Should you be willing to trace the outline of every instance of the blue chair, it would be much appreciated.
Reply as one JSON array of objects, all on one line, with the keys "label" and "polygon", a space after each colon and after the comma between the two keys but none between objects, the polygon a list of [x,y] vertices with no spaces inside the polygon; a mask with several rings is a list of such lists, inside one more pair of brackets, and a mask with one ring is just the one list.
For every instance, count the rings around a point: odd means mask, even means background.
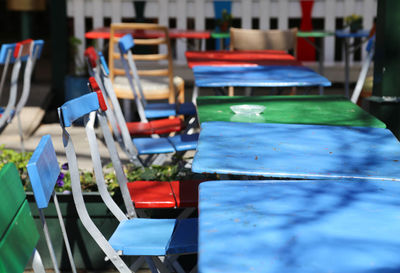
[{"label": "blue chair", "polygon": [[[115,119],[118,123],[118,130],[114,131],[120,144],[123,149],[133,161],[141,155],[147,155],[147,159],[145,161],[141,161],[143,165],[149,165],[153,163],[156,164],[161,165],[165,159],[165,158],[162,154],[179,152],[180,153],[190,150],[195,150],[197,146],[198,134],[181,134],[170,137],[161,137],[155,136],[152,138],[131,138],[127,126],[127,124],[124,118],[116,96],[115,95],[108,77],[104,76],[103,81],[104,85],[99,85],[97,80],[93,78],[89,79],[92,90],[97,91],[103,86],[108,87],[101,91],[103,94],[107,94],[112,104],[115,115]],[[103,70],[107,67],[102,66]],[[106,113],[110,111],[111,110],[107,110]]]},{"label": "blue chair", "polygon": [[[30,91],[31,76],[36,60],[40,57],[44,42],[41,40],[34,41],[30,39],[18,43],[2,45],[0,52],[0,64],[4,64],[4,67],[0,83],[0,96],[2,95],[5,79],[9,64],[14,63],[11,75],[10,93],[6,108],[3,111],[0,117],[0,131],[2,131],[12,120],[15,115],[18,119],[19,136],[20,134],[22,152],[24,152],[23,135],[20,118],[19,114],[25,105],[28,99]],[[18,79],[22,63],[22,62],[26,62],[23,78],[23,86],[21,96],[17,104],[17,97]]]},{"label": "blue chair", "polygon": [[[169,103],[148,103],[146,101],[138,71],[131,52],[135,45],[133,38],[131,34],[127,34],[120,39],[118,43],[120,53],[121,57],[121,62],[124,68],[126,77],[133,94],[135,101],[137,107],[142,121],[146,118],[155,118],[172,116],[179,115],[196,115],[196,108],[193,103],[183,103],[179,104]],[[138,106],[141,102],[142,106]],[[139,92],[136,92],[138,88]],[[125,57],[127,54],[127,58]]]},{"label": "blue chair", "polygon": [[48,229],[43,209],[47,208],[51,197],[53,197],[53,199],[60,225],[72,271],[74,273],[76,273],[76,269],[71,249],[62,216],[57,197],[54,190],[60,171],[57,159],[51,139],[50,135],[44,135],[42,138],[34,152],[27,166],[28,173],[41,220],[46,241],[52,261],[54,266],[55,272],[59,272],[58,265]]},{"label": "blue chair", "polygon": [[[58,108],[60,122],[63,132],[63,141],[70,170],[72,191],[75,205],[82,223],[89,233],[111,261],[120,272],[127,272],[136,271],[145,260],[153,272],[168,272],[172,270],[182,270],[175,257],[185,254],[195,253],[197,249],[197,219],[185,219],[181,220],[171,219],[150,219],[138,218],[131,201],[126,203],[127,215],[121,210],[108,193],[103,174],[94,127],[94,123],[96,116],[101,127],[107,144],[113,143],[112,136],[107,126],[106,107],[101,91],[97,89],[97,92],[93,92],[67,102]],[[73,121],[81,117],[83,117],[91,154],[98,190],[107,206],[120,223],[108,241],[94,224],[87,212],[82,195],[77,159],[72,140],[67,130],[71,125]],[[130,269],[119,255],[140,256]],[[120,184],[122,195],[128,192],[127,186]],[[165,256],[164,262],[160,261],[159,256]],[[107,147],[116,147],[111,144]]]}]

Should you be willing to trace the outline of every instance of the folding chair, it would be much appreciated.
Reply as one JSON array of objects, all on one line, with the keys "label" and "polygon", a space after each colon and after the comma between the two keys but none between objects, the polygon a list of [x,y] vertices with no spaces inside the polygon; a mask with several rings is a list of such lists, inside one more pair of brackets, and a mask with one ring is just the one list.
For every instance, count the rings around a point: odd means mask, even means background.
[{"label": "folding chair", "polygon": [[366,58],[363,62],[361,70],[356,84],[355,88],[351,97],[351,101],[356,104],[360,96],[363,86],[364,83],[367,76],[368,70],[369,67],[372,62],[374,54],[375,48],[374,50],[375,40],[375,35],[369,39],[367,44],[366,49],[368,53]]},{"label": "folding chair", "polygon": [[18,171],[13,163],[8,163],[0,171],[0,236],[0,272],[9,272],[22,273],[31,258],[34,272],[46,273],[39,253],[35,248],[38,242],[40,236],[30,210]]},{"label": "folding chair", "polygon": [[[165,117],[179,115],[196,115],[196,109],[193,103],[184,103],[183,100],[180,104],[176,103],[147,103],[142,85],[137,68],[135,64],[131,49],[133,49],[135,45],[133,38],[131,34],[127,34],[118,40],[118,45],[120,53],[120,59],[123,66],[128,83],[132,93],[135,100],[136,106],[139,102],[143,105],[144,111],[142,112],[142,107],[138,108],[139,114],[142,120],[144,117],[151,118]],[[138,88],[139,92],[136,92]]]},{"label": "folding chair", "polygon": [[[94,123],[96,115],[107,142],[114,143],[108,128],[105,114],[106,106],[101,91],[99,90],[67,102],[58,109],[61,126],[63,130],[63,141],[70,170],[72,191],[75,204],[79,216],[83,224],[96,242],[120,272],[135,272],[142,263],[146,260],[152,272],[169,272],[173,270],[184,272],[176,259],[180,255],[197,252],[197,219],[185,219],[181,220],[171,219],[150,219],[138,218],[131,202],[126,203],[128,214],[128,218],[113,200],[109,194],[105,183],[94,129]],[[78,117],[83,117],[93,163],[97,185],[104,202],[120,223],[109,240],[104,237],[90,218],[86,209],[81,190],[77,160],[72,141],[67,129]],[[130,269],[119,255],[140,256]],[[123,195],[128,191],[126,187],[120,187]],[[159,256],[165,257],[164,262],[160,260]]]},{"label": "folding chair", "polygon": [[[117,97],[112,89],[112,85],[110,81],[108,68],[104,58],[100,51],[98,59],[97,53],[94,47],[90,47],[85,50],[85,55],[88,65],[90,76],[94,77],[99,85],[102,86],[102,90],[106,91],[103,95],[107,98],[106,103],[111,100],[112,104],[112,108],[108,106],[107,116],[115,133],[117,131],[113,125],[116,119],[112,116],[117,116],[115,108],[121,109],[120,108]],[[141,122],[128,122],[126,123],[131,136],[145,135],[162,134],[181,131],[183,128],[183,121],[179,118],[171,118],[148,121],[144,115],[141,115]],[[112,95],[114,99],[110,99]],[[99,58],[100,59],[99,65],[98,63]]]},{"label": "folding chair", "polygon": [[[121,139],[120,145],[129,156],[133,160],[139,159],[142,165],[149,165],[153,163],[160,165],[164,162],[165,158],[162,154],[179,152],[183,152],[196,149],[198,137],[198,134],[182,134],[169,137],[145,138],[135,138],[132,140],[129,135],[127,125],[123,116],[117,100],[111,89],[108,89],[108,93],[103,90],[102,93],[107,93],[110,98],[115,110],[117,123],[120,130],[121,136],[120,141]],[[100,91],[100,87],[92,76],[89,80],[91,87],[93,91]],[[140,155],[148,155],[147,159],[144,161],[140,159]]]},{"label": "folding chair", "polygon": [[[13,62],[14,64],[11,76],[10,96],[6,107],[0,118],[0,131],[4,129],[7,124],[11,122],[12,118],[16,115],[18,119],[18,125],[22,152],[24,152],[23,134],[21,121],[19,114],[25,105],[28,99],[30,91],[31,75],[36,61],[40,56],[43,45],[43,40],[38,40],[34,41],[29,39],[15,44],[6,44],[2,46],[0,53],[0,63],[5,64],[0,84],[0,94],[1,96],[7,71],[8,65]],[[20,70],[22,62],[26,62],[24,73],[23,87],[21,96],[17,104],[16,103],[18,80]]]},{"label": "folding chair", "polygon": [[76,273],[76,269],[68,238],[62,216],[57,197],[54,190],[60,171],[57,159],[54,150],[50,135],[44,135],[34,152],[27,166],[28,173],[38,209],[46,241],[55,272],[60,272],[51,240],[43,210],[48,207],[50,198],[52,195],[63,237],[71,267],[72,272]]}]

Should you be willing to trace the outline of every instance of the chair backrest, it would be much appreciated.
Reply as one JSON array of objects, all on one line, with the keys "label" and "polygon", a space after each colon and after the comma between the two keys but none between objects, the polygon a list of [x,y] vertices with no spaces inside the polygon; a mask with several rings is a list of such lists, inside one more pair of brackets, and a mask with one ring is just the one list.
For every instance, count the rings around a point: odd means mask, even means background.
[{"label": "chair backrest", "polygon": [[265,49],[280,50],[290,51],[296,57],[297,33],[297,28],[293,28],[288,30],[263,30],[234,28],[230,28],[230,50],[261,50]]},{"label": "chair backrest", "polygon": [[[139,61],[143,63],[143,68],[142,70],[138,64],[138,73],[141,77],[150,79],[153,81],[158,79],[156,78],[168,78],[169,94],[160,94],[160,96],[150,97],[145,93],[148,99],[168,99],[170,103],[175,102],[175,92],[173,80],[173,69],[172,54],[168,29],[167,27],[156,24],[140,23],[115,23],[111,25],[109,51],[109,60],[110,78],[113,83],[116,76],[125,76],[125,71],[118,67],[118,61],[120,57],[115,45],[124,34],[133,33],[135,38],[134,41],[136,45],[140,45],[142,52],[133,54],[133,58],[136,62]],[[163,45],[166,47],[165,53],[156,52],[154,48]],[[165,67],[161,67],[161,63],[162,61],[166,62]],[[118,89],[116,89],[117,96],[120,97]]]},{"label": "chair backrest", "polygon": [[8,163],[0,170],[0,260],[0,272],[23,272],[32,254],[39,239],[39,233],[37,229],[29,207],[18,171],[13,163]]},{"label": "chair backrest", "polygon": [[50,135],[44,135],[41,139],[27,165],[28,173],[38,209],[41,220],[46,241],[53,264],[55,272],[59,272],[58,265],[53,246],[47,226],[44,214],[43,209],[48,207],[51,195],[53,197],[54,203],[59,221],[72,271],[74,273],[76,273],[76,269],[63,219],[57,198],[54,192],[54,188],[60,173],[59,163],[58,163],[57,158]]}]

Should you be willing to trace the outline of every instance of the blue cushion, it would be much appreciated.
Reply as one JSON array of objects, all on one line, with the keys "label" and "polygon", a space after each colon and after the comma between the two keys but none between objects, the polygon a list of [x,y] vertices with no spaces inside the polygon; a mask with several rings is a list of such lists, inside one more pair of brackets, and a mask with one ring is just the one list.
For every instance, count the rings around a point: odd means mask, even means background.
[{"label": "blue cushion", "polygon": [[175,152],[173,145],[169,142],[167,138],[136,138],[132,140],[138,151],[139,155],[146,154],[170,153]]},{"label": "blue cushion", "polygon": [[184,115],[196,115],[197,111],[196,112],[196,107],[193,103],[189,102],[185,103],[183,103],[178,105],[177,114]]},{"label": "blue cushion", "polygon": [[168,137],[168,139],[172,144],[174,147],[176,151],[181,151],[194,150],[196,149],[199,136],[199,134],[192,134],[190,135],[184,134],[182,135],[177,135],[172,137]]},{"label": "blue cushion", "polygon": [[175,226],[176,219],[160,219],[138,218],[121,221],[119,225],[109,240],[109,242],[115,250],[122,250],[123,255],[165,255],[167,251]]},{"label": "blue cushion", "polygon": [[156,118],[174,116],[176,115],[176,108],[175,104],[163,103],[150,103],[146,105],[145,112],[145,116],[148,118]]}]

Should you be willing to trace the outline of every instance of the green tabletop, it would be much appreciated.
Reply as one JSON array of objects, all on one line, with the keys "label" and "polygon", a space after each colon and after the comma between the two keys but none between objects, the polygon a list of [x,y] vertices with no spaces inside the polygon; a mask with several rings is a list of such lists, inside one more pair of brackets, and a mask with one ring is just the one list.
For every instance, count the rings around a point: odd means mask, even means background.
[{"label": "green tabletop", "polygon": [[230,32],[212,32],[211,35],[212,38],[217,39],[230,38]]},{"label": "green tabletop", "polygon": [[331,31],[323,31],[319,30],[321,31],[298,31],[297,33],[297,37],[310,38],[315,38],[331,36],[335,35],[335,32]]},{"label": "green tabletop", "polygon": [[[237,96],[233,97],[223,96],[206,96],[197,98],[197,109],[200,122],[213,121],[222,121],[243,122],[266,123],[306,124],[318,124],[344,126],[358,126],[367,127],[386,128],[385,124],[345,98],[346,97],[338,96],[300,95],[302,96],[265,96],[251,97]],[[235,114],[230,108],[231,105],[247,104],[262,105],[266,107],[265,111],[259,115],[245,115]]]}]

